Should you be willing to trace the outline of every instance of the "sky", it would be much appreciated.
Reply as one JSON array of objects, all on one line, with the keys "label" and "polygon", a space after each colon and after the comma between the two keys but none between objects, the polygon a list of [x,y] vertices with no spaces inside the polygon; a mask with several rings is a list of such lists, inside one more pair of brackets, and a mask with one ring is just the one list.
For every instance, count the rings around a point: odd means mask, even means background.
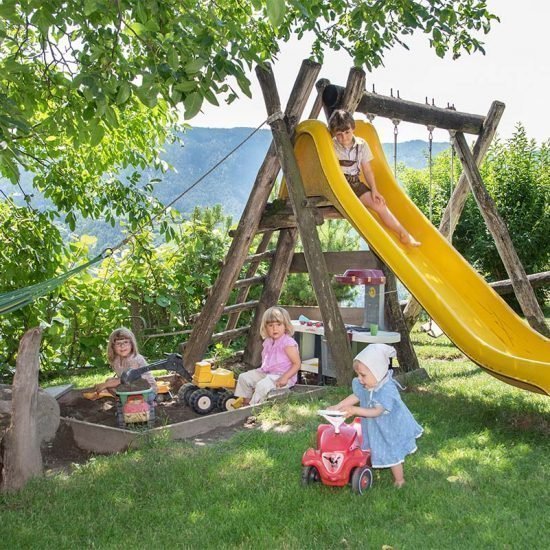
[{"label": "sky", "polygon": [[[548,27],[550,19],[550,2],[543,0],[487,0],[489,10],[500,17],[501,23],[494,22],[489,34],[481,37],[486,53],[463,54],[458,60],[438,58],[424,35],[415,35],[408,43],[410,51],[398,46],[386,53],[383,67],[367,74],[367,90],[372,90],[373,83],[378,94],[387,95],[398,90],[401,98],[422,103],[433,100],[436,106],[444,107],[453,103],[457,110],[485,116],[494,100],[505,102],[506,106],[497,134],[504,139],[510,138],[518,121],[523,124],[529,137],[541,142],[550,138],[550,120],[548,102],[550,87],[550,31]],[[257,127],[266,117],[265,103],[256,78],[252,73],[252,99],[244,97],[227,106],[215,107],[205,103],[202,112],[189,122],[195,127]],[[284,106],[293,85],[302,60],[309,56],[309,43],[294,41],[284,45],[278,59],[272,64],[282,104]],[[327,52],[319,78],[327,78],[334,84],[345,86],[349,71],[353,64],[350,57],[343,52]],[[403,122],[398,125],[398,141],[417,139],[427,140],[428,132],[424,126]],[[393,142],[393,126],[391,121],[377,117],[374,122],[383,142]],[[433,136],[436,141],[448,141],[448,132],[436,129]],[[305,112],[309,112],[315,96],[314,90]]]}]

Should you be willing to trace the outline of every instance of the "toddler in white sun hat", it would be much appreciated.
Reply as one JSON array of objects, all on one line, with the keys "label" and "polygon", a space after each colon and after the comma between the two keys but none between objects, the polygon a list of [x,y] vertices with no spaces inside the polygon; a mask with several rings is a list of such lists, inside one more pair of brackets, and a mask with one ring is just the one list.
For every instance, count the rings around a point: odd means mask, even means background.
[{"label": "toddler in white sun hat", "polygon": [[370,344],[354,358],[353,367],[358,376],[352,382],[352,394],[330,409],[344,411],[347,417],[354,416],[361,417],[364,449],[370,449],[373,468],[391,468],[395,487],[401,487],[405,484],[403,464],[405,456],[416,451],[416,439],[422,435],[423,430],[402,400],[389,367],[391,358],[396,356],[395,348],[384,344]]}]

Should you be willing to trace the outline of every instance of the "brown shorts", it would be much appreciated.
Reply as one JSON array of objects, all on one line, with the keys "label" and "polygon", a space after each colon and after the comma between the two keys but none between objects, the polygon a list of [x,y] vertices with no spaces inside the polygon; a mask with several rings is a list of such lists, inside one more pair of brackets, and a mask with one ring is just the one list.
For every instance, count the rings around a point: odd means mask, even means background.
[{"label": "brown shorts", "polygon": [[361,197],[365,193],[370,191],[369,187],[363,183],[357,175],[353,175],[343,174],[348,182],[354,193],[357,197]]}]

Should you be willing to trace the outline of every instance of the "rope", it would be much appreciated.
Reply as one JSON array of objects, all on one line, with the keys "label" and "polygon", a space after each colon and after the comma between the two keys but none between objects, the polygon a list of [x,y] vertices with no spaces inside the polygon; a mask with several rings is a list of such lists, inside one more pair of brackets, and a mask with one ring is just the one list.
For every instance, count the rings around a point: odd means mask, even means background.
[{"label": "rope", "polygon": [[[179,195],[164,207],[161,211],[151,218],[150,223],[151,225],[173,205],[201,182],[232,155],[236,151],[241,147],[259,131],[264,126],[267,121],[267,119],[257,127],[244,139],[219,161],[215,164]],[[126,244],[146,226],[144,224],[126,237],[126,238],[110,249],[114,252]]]},{"label": "rope", "polygon": [[[454,142],[455,138],[455,131],[450,131],[451,152],[450,165],[451,174],[450,177],[450,194],[449,205],[451,206],[451,203],[454,191],[454,178],[455,174],[454,170],[455,156]],[[452,208],[450,207],[449,210],[449,234],[448,239],[451,244],[453,239],[452,220]]]},{"label": "rope", "polygon": [[270,115],[266,120],[266,121],[270,126],[275,122],[280,120],[284,120],[284,114],[279,110]]}]

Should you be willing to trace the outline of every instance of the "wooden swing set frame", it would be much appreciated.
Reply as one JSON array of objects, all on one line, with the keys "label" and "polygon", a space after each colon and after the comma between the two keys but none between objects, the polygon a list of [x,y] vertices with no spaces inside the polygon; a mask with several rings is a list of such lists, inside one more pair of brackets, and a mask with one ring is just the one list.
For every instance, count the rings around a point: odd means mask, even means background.
[{"label": "wooden swing set frame", "polygon": [[[330,273],[342,273],[347,267],[384,269],[387,279],[386,316],[390,326],[401,334],[401,342],[396,345],[400,365],[406,372],[418,368],[418,362],[408,334],[422,308],[411,298],[403,314],[397,299],[395,275],[371,252],[323,253],[316,227],[326,219],[342,217],[323,197],[307,199],[294,153],[293,136],[321,68],[318,63],[304,59],[283,113],[271,65],[256,68],[267,111],[273,139],[258,173],[220,273],[209,294],[186,343],[182,344],[185,364],[189,369],[204,356],[210,343],[230,341],[244,334],[248,335],[242,361],[252,368],[259,366],[261,359],[260,323],[264,311],[278,302],[281,290],[288,273],[301,271],[309,274],[325,326],[325,335],[333,357],[338,357],[336,368],[338,384],[348,384],[353,374],[351,350],[339,307],[331,283]],[[496,245],[519,303],[529,324],[543,334],[548,335],[548,329],[526,273],[515,250],[506,227],[484,184],[478,168],[486,154],[494,137],[505,106],[502,102],[494,101],[485,117],[365,91],[366,74],[361,69],[351,68],[345,87],[333,85],[326,79],[316,81],[317,95],[308,118],[317,119],[323,109],[327,119],[335,108],[448,130],[463,170],[442,217],[439,230],[447,239],[451,238],[471,190]],[[284,174],[290,200],[284,209],[273,208],[268,201],[280,169]],[[240,313],[254,309],[251,326],[237,327]],[[251,285],[263,285],[259,300],[246,300]],[[214,327],[224,315],[228,316],[225,331],[214,334]],[[270,264],[266,275],[255,275],[262,261]],[[464,134],[475,134],[477,138],[471,151]],[[299,234],[303,247],[303,254],[294,253]],[[257,249],[250,250],[256,235],[262,233]],[[278,233],[275,248],[269,248],[274,233]],[[234,288],[234,304],[227,305]],[[244,278],[238,278],[245,265]]]}]

